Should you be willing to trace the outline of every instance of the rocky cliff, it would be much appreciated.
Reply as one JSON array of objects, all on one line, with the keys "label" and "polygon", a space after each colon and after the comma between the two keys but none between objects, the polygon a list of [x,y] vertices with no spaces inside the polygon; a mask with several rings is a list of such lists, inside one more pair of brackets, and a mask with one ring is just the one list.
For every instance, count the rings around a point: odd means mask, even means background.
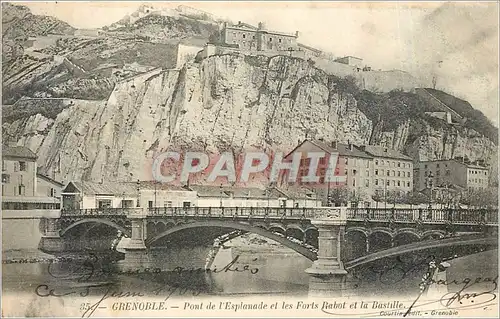
[{"label": "rocky cliff", "polygon": [[[381,114],[377,117],[373,111],[381,101],[374,101],[369,112],[366,99],[346,86],[344,80],[328,74],[304,60],[282,56],[270,57],[255,57],[239,55],[222,55],[209,57],[196,64],[188,64],[180,70],[166,70],[159,68],[136,77],[117,83],[107,101],[76,101],[68,105],[55,117],[27,113],[3,122],[4,133],[37,151],[42,171],[49,174],[60,169],[60,178],[65,181],[72,179],[118,179],[123,180],[150,179],[150,164],[154,155],[167,149],[208,151],[215,153],[230,149],[237,153],[247,149],[276,150],[291,150],[299,140],[310,137],[360,144],[373,144],[386,145],[403,151],[418,160],[448,158],[466,155],[470,160],[485,159],[496,166],[496,145],[475,131],[464,126],[451,126],[411,112],[399,113],[398,117],[391,120],[392,114]],[[412,98],[412,94],[395,92],[394,97],[403,94],[407,105]],[[387,107],[394,107],[392,99]]]}]

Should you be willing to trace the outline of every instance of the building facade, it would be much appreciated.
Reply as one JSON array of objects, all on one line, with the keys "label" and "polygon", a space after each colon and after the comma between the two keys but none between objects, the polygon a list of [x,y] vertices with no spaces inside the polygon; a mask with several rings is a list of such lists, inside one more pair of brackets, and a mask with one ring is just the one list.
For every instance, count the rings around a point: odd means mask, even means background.
[{"label": "building facade", "polygon": [[[42,217],[57,216],[60,205],[59,199],[55,196],[48,196],[48,193],[39,193],[45,186],[38,187],[37,166],[37,157],[30,149],[23,146],[10,146],[2,145],[2,211],[4,219],[15,218],[37,218]],[[54,191],[54,195],[58,192]]]},{"label": "building facade", "polygon": [[[359,205],[370,206],[371,198],[373,194],[373,185],[372,181],[373,171],[373,157],[367,153],[359,149],[352,143],[345,144],[334,141],[329,143],[322,140],[305,140],[284,158],[290,160],[295,152],[302,152],[302,157],[300,163],[297,180],[300,187],[310,187],[314,192],[322,201],[323,205],[345,205],[349,203]],[[309,174],[310,159],[306,157],[308,152],[321,152],[325,153],[325,157],[319,159],[318,167],[316,173],[319,178],[317,183],[307,183],[301,182],[303,177]],[[345,176],[345,182],[341,182],[337,181],[329,182],[325,179],[330,163],[330,157],[336,154],[338,155],[337,163],[333,171],[334,176]],[[285,170],[280,176],[279,180],[280,185],[289,189],[297,187],[297,183],[290,184],[287,180],[290,172]],[[339,189],[346,189],[346,195],[344,199],[336,198],[331,198],[337,193]]]},{"label": "building facade", "polygon": [[361,146],[360,148],[373,157],[373,174],[374,194],[380,199],[387,201],[388,194],[395,194],[402,195],[410,193],[413,189],[413,162],[411,158],[395,150],[379,146],[367,145],[365,146]]},{"label": "building facade", "polygon": [[419,163],[417,168],[415,170],[418,182],[416,189],[420,191],[429,188],[444,187],[457,186],[463,189],[470,190],[485,189],[488,187],[489,175],[488,170],[486,167],[464,163],[453,159],[448,160],[424,161]]},{"label": "building facade", "polygon": [[237,25],[231,26],[225,23],[222,32],[222,42],[228,45],[234,44],[238,45],[240,49],[252,51],[283,51],[297,48],[298,31],[294,34],[267,30],[265,24],[261,22],[259,23],[258,28],[240,21]]},{"label": "building facade", "polygon": [[350,56],[346,56],[344,57],[338,58],[334,61],[337,62],[345,64],[352,66],[354,66],[358,68],[362,68],[363,61],[361,58]]},{"label": "building facade", "polygon": [[28,148],[21,146],[2,146],[2,196],[22,196],[31,197],[36,196],[37,192],[36,185],[37,166],[36,162],[37,156]]}]

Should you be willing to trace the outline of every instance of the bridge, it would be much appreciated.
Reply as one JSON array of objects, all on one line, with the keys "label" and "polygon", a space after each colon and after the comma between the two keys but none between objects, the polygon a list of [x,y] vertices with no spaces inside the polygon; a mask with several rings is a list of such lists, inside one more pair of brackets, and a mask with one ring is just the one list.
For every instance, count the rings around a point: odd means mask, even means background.
[{"label": "bridge", "polygon": [[[392,209],[323,207],[313,208],[231,207],[166,207],[162,208],[129,208],[62,210],[60,218],[47,220],[41,226],[45,234],[40,245],[42,250],[53,253],[93,246],[97,236],[116,239],[116,230],[130,238],[124,258],[131,267],[140,267],[148,250],[158,247],[194,246],[213,245],[214,239],[235,230],[257,234],[275,241],[314,261],[313,267],[305,271],[311,274],[311,280],[321,284],[327,283],[334,288],[348,270],[379,259],[423,249],[436,249],[440,247],[457,247],[465,245],[491,249],[491,238],[496,237],[498,226],[498,210],[432,209]],[[109,244],[93,249],[109,249]],[[84,233],[89,240],[82,240]],[[479,236],[479,240],[472,240]]]}]

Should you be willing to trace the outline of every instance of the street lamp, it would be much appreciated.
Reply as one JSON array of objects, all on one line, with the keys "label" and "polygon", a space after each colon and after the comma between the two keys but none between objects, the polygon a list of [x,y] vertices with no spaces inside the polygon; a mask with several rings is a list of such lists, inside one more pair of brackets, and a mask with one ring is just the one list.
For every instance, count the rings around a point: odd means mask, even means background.
[{"label": "street lamp", "polygon": [[433,176],[432,172],[430,172],[427,178],[427,185],[430,191],[429,208],[432,208],[431,204],[432,204],[433,185]]},{"label": "street lamp", "polygon": [[140,207],[140,183],[139,178],[136,183],[137,189],[137,202],[136,207]]}]

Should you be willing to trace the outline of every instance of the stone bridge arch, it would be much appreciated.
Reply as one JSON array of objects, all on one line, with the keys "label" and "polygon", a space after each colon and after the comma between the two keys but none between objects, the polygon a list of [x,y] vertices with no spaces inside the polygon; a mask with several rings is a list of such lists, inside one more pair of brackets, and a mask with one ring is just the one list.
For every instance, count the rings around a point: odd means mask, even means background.
[{"label": "stone bridge arch", "polygon": [[59,234],[62,238],[66,234],[72,229],[80,225],[87,223],[93,223],[107,225],[120,231],[124,234],[129,237],[131,236],[131,232],[128,230],[123,226],[113,221],[108,219],[94,218],[87,218],[72,223],[63,229],[59,230]]},{"label": "stone bridge arch", "polygon": [[[249,224],[232,221],[227,221],[212,220],[208,221],[199,221],[179,224],[151,237],[145,240],[145,244],[149,247],[157,241],[169,235],[189,229],[196,228],[211,227],[228,228],[256,234],[275,241],[291,249],[313,261],[317,259],[317,254],[302,245],[295,243],[285,238],[275,234],[270,230],[277,225],[272,224],[268,226],[268,229],[262,228],[262,225],[253,226]],[[280,225],[280,229],[287,229]]]},{"label": "stone bridge arch", "polygon": [[348,270],[381,260],[387,258],[408,254],[413,254],[419,252],[452,247],[460,248],[461,247],[476,247],[476,250],[463,250],[466,252],[462,255],[466,255],[482,251],[492,249],[496,249],[498,246],[498,238],[494,236],[457,236],[455,237],[447,238],[434,241],[422,241],[375,252],[349,261],[344,263],[345,268]]}]

